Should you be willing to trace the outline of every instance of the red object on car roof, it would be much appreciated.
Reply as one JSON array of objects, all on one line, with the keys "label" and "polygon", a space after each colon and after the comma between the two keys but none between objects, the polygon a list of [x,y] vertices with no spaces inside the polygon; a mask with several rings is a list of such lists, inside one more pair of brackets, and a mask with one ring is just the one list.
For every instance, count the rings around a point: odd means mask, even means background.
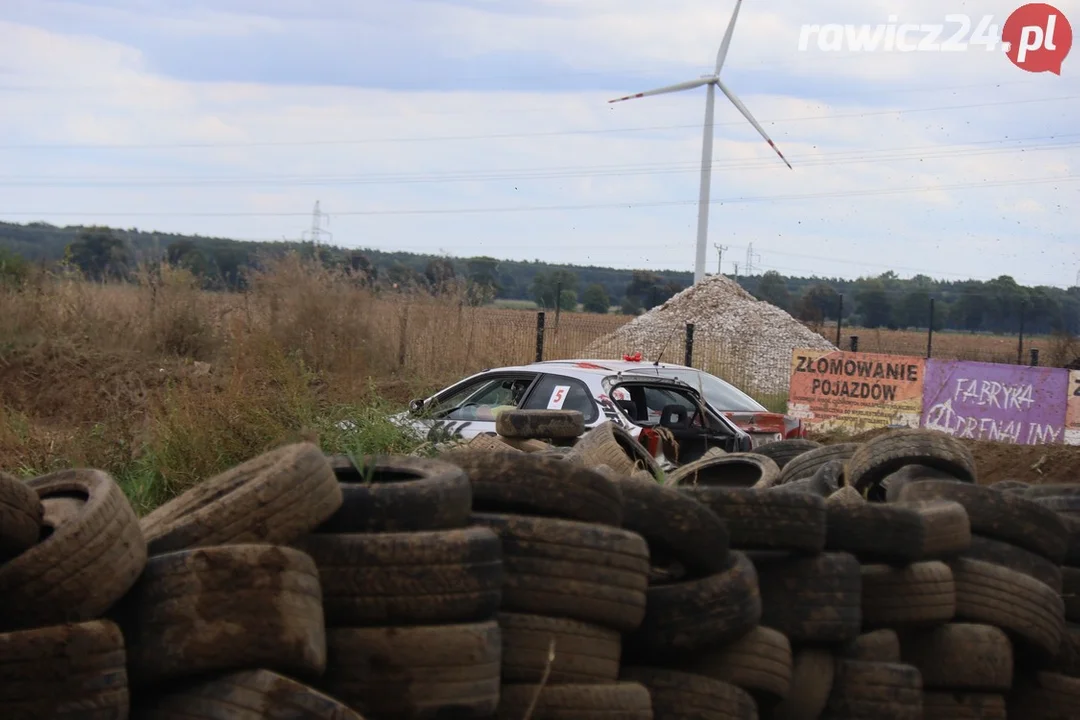
[{"label": "red object on car roof", "polygon": [[626,354],[623,355],[623,360],[627,362],[642,362],[642,352],[638,352],[632,355]]}]

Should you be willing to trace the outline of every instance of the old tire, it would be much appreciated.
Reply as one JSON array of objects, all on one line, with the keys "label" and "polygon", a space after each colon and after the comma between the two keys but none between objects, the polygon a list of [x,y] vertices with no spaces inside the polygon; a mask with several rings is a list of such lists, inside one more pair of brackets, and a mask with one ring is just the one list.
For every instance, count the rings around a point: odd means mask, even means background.
[{"label": "old tire", "polygon": [[962,557],[994,564],[1028,576],[1046,584],[1060,594],[1063,587],[1063,571],[1062,567],[1033,552],[1009,543],[976,535],[971,540],[969,548],[963,553]]},{"label": "old tire", "polygon": [[629,476],[640,470],[644,470],[658,480],[663,474],[657,460],[625,429],[608,420],[586,432],[575,444],[572,452],[586,466],[607,465],[620,474]]},{"label": "old tire", "polygon": [[302,677],[322,674],[326,664],[325,626],[317,568],[312,558],[293,548],[267,545],[230,545],[175,552],[151,558],[135,587],[115,611],[126,638],[132,682],[148,685],[195,675],[260,667]]},{"label": "old tire", "polygon": [[805,439],[789,439],[770,443],[754,449],[754,453],[771,458],[781,471],[793,459],[807,452],[822,447],[821,443]]},{"label": "old tire", "polygon": [[864,627],[877,629],[886,627],[907,629],[941,624],[952,620],[957,610],[956,589],[950,566],[938,561],[912,563],[902,567],[884,565],[862,565],[862,619]]},{"label": "old tire", "polygon": [[596,625],[567,619],[515,613],[500,613],[498,618],[502,639],[502,664],[501,677],[503,683],[540,683],[548,664],[549,649],[554,641],[554,655],[548,680],[551,684],[601,684],[617,682],[619,673],[621,650],[621,636],[619,632]]},{"label": "old tire", "polygon": [[328,662],[326,674],[316,682],[318,687],[368,718],[488,717],[495,712],[499,699],[501,658],[501,634],[497,622],[432,626],[363,628],[332,628],[327,631]]},{"label": "old tire", "polygon": [[41,501],[37,493],[26,483],[13,476],[0,472],[0,561],[16,556],[28,549],[38,542],[41,532],[43,509]]},{"label": "old tire", "polygon": [[616,630],[629,631],[637,627],[644,618],[649,567],[648,546],[639,534],[617,528],[563,520],[508,515],[474,514],[474,522],[494,530],[502,542],[504,577],[501,608],[505,611],[567,618],[599,624]]},{"label": "old tire", "polygon": [[1007,720],[1006,701],[1004,695],[985,693],[972,693],[932,691],[923,693],[923,720]]},{"label": "old tire", "polygon": [[502,685],[495,720],[520,720],[525,717],[535,697],[536,703],[529,720],[563,720],[570,718],[577,720],[654,720],[652,701],[649,691],[642,685],[635,682],[621,681],[616,683],[601,685],[546,685],[541,688],[537,685],[525,684]]},{"label": "old tire", "polygon": [[893,663],[877,663],[838,659],[832,690],[824,717],[837,720],[858,720],[864,718],[879,718],[883,720],[919,720],[923,717],[921,677],[917,669],[909,665]]},{"label": "old tire", "polygon": [[1038,672],[1029,678],[1018,678],[1007,700],[1007,712],[1009,718],[1020,718],[1024,720],[1074,720],[1080,707],[1080,679],[1049,672]]},{"label": "old tire", "polygon": [[818,720],[825,708],[832,688],[835,671],[835,659],[829,650],[810,647],[805,647],[796,651],[793,656],[792,679],[787,697],[773,708],[772,720]]},{"label": "old tire", "polygon": [[858,636],[862,622],[860,565],[855,557],[846,553],[824,553],[808,557],[754,558],[762,604],[761,623],[786,635],[792,643],[844,643]]},{"label": "old tire", "polygon": [[959,440],[942,432],[912,429],[902,429],[888,432],[863,444],[848,461],[846,480],[866,497],[881,500],[885,499],[880,484],[883,479],[906,465],[917,464],[947,472],[959,481],[974,484],[976,476],[975,462],[971,451]]},{"label": "old tire", "polygon": [[326,622],[329,627],[356,627],[376,625],[448,624],[486,621],[493,618],[500,605],[503,579],[502,547],[498,536],[488,528],[472,527],[459,530],[401,533],[310,535],[294,544],[313,559],[318,567]]},{"label": "old tire", "polygon": [[809,493],[783,492],[772,489],[705,487],[681,487],[680,491],[706,505],[722,519],[727,527],[732,548],[751,550],[785,550],[809,553],[819,553],[825,546],[827,530],[825,500]]},{"label": "old tire", "polygon": [[689,673],[647,666],[630,666],[623,668],[621,675],[622,680],[639,683],[648,689],[652,700],[654,720],[755,720],[759,717],[755,702],[749,694],[732,684]]},{"label": "old tire", "polygon": [[823,465],[832,461],[839,461],[846,462],[859,447],[858,443],[838,443],[819,447],[801,454],[787,463],[781,474],[780,483],[785,484],[792,481],[811,476]]},{"label": "old tire", "polygon": [[668,486],[695,487],[767,488],[776,485],[780,474],[779,468],[770,458],[753,453],[726,453],[726,454],[698,460],[680,467],[666,477],[664,484]]},{"label": "old tire", "polygon": [[442,454],[441,458],[465,471],[472,486],[472,507],[475,512],[517,514],[564,518],[568,520],[620,527],[623,521],[622,496],[616,483],[605,476],[556,457],[539,454],[481,452],[455,450]]},{"label": "old tire", "polygon": [[919,559],[942,559],[956,556],[968,550],[972,543],[972,534],[970,520],[966,510],[961,504],[947,500],[903,501],[890,502],[889,506],[908,508],[915,511],[921,516],[925,530],[922,550]]},{"label": "old tire", "polygon": [[284,676],[268,670],[247,670],[185,684],[169,693],[150,697],[138,707],[135,717],[146,720],[251,720],[258,718],[287,718],[291,720],[364,720],[364,718],[337,700],[309,687]]},{"label": "old tire", "polygon": [[110,621],[95,620],[82,623],[58,625],[0,634],[0,702],[4,718],[38,720],[111,720],[129,717],[129,693],[125,660],[124,639],[119,628]]},{"label": "old tire", "polygon": [[[457,529],[467,526],[472,506],[472,488],[466,475],[459,467],[433,459],[402,456],[373,456],[360,459],[363,470],[358,469],[349,457],[340,455],[327,458],[341,488],[343,498],[340,508],[315,530],[319,533],[393,533]],[[510,451],[505,445],[502,451]]]},{"label": "old tire", "polygon": [[109,475],[98,470],[77,469],[61,471],[34,478],[28,484],[45,503],[54,497],[64,497],[70,510],[67,520],[42,541],[0,567],[0,629],[11,630],[91,620],[100,617],[131,589],[145,566],[147,553],[137,518],[121,489]]},{"label": "old tire", "polygon": [[1064,558],[1068,548],[1069,532],[1063,520],[1051,510],[1020,496],[1002,493],[966,483],[943,481],[918,481],[906,485],[900,495],[900,500],[951,500],[963,505],[968,514],[972,532],[990,538],[1012,543],[1042,555],[1053,562],[1060,563]]},{"label": "old tire", "polygon": [[542,438],[547,439],[564,440],[577,438],[585,432],[584,418],[581,412],[573,410],[548,410],[509,410],[501,412],[497,415],[495,425],[496,431],[500,436],[525,440]]},{"label": "old tire", "polygon": [[[884,492],[884,500],[891,502],[897,500],[902,489],[907,483],[923,480],[935,480],[958,481],[951,473],[932,467],[920,464],[907,464],[881,479],[880,485]],[[881,499],[882,494],[879,490],[875,495],[875,499]]]},{"label": "old tire", "polygon": [[901,647],[899,637],[896,631],[891,629],[880,629],[862,634],[841,648],[840,655],[847,659],[869,662],[901,663]]},{"label": "old tire", "polygon": [[827,529],[826,550],[849,552],[866,561],[881,560],[903,562],[912,562],[922,558],[926,541],[926,528],[922,517],[915,509],[879,503],[864,503],[855,505],[831,504],[827,506]]},{"label": "old tire", "polygon": [[258,456],[197,485],[142,518],[141,527],[151,555],[201,547],[258,542],[287,544],[310,532],[340,508],[343,496],[330,464],[317,445],[305,442],[287,445]]},{"label": "old tire", "polygon": [[743,689],[756,698],[761,698],[761,704],[771,706],[787,697],[791,688],[793,665],[792,649],[788,638],[778,631],[759,625],[748,633],[719,649],[707,652],[687,665],[687,671],[732,684]]},{"label": "old tire", "polygon": [[1012,686],[1014,665],[1011,641],[1001,629],[989,625],[955,623],[942,625],[931,630],[905,635],[901,648],[903,662],[918,667],[922,676],[924,688],[934,690],[989,692],[1007,692]]}]

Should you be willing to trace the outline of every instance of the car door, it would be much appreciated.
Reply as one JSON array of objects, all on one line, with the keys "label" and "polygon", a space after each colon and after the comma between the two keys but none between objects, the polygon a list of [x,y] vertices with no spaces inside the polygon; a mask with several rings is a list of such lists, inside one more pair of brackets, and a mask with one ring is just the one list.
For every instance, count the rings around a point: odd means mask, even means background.
[{"label": "car door", "polygon": [[556,409],[575,410],[582,413],[585,425],[590,427],[600,419],[600,407],[587,386],[582,380],[561,374],[543,374],[530,391],[522,404],[520,409],[531,410]]},{"label": "car door", "polygon": [[495,422],[498,412],[519,407],[540,373],[520,371],[506,372],[492,371],[450,387],[433,397],[426,405],[422,418],[416,421],[417,428],[432,442],[447,442],[453,440],[467,440],[481,434],[495,432]]}]

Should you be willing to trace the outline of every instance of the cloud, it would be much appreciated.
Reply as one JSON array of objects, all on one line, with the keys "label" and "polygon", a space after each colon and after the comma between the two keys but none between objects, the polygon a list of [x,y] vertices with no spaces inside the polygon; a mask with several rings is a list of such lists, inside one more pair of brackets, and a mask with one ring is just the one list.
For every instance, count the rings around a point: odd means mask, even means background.
[{"label": "cloud", "polygon": [[[335,242],[355,246],[639,267],[692,268],[705,89],[609,105],[609,98],[707,73],[732,5],[696,0],[498,3],[482,2],[320,3],[316,9],[292,0],[204,2],[158,11],[153,3],[113,0],[103,10],[75,3],[18,4],[0,9],[2,87],[0,118],[0,219],[90,222],[256,239],[299,237],[316,198],[330,215]],[[1028,283],[1071,285],[1080,254],[1071,241],[1077,159],[1076,98],[1080,93],[1066,62],[1061,78],[1024,74],[999,53],[834,55],[796,50],[802,22],[886,22],[890,7],[837,0],[810,5],[788,1],[761,8],[745,3],[724,76],[797,169],[789,172],[721,94],[717,100],[708,269],[715,269],[714,243],[726,244],[725,272],[753,245],[759,268],[836,277],[895,270],[949,278],[1009,275]],[[939,4],[905,3],[901,20],[931,22],[946,15]],[[987,10],[1004,19],[1011,7],[992,1]]]}]

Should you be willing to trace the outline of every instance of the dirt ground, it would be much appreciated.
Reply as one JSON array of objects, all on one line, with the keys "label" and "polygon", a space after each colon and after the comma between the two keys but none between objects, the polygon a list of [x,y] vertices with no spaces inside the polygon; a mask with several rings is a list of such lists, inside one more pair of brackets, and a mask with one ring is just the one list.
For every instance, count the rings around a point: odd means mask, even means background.
[{"label": "dirt ground", "polygon": [[[971,448],[976,461],[979,484],[987,485],[1003,480],[1017,480],[1034,484],[1080,482],[1080,446],[1060,445],[1016,445],[981,441],[961,440]],[[814,439],[827,444],[842,442],[864,442],[884,433],[888,429],[879,429],[852,436],[833,434],[815,435]]]}]

